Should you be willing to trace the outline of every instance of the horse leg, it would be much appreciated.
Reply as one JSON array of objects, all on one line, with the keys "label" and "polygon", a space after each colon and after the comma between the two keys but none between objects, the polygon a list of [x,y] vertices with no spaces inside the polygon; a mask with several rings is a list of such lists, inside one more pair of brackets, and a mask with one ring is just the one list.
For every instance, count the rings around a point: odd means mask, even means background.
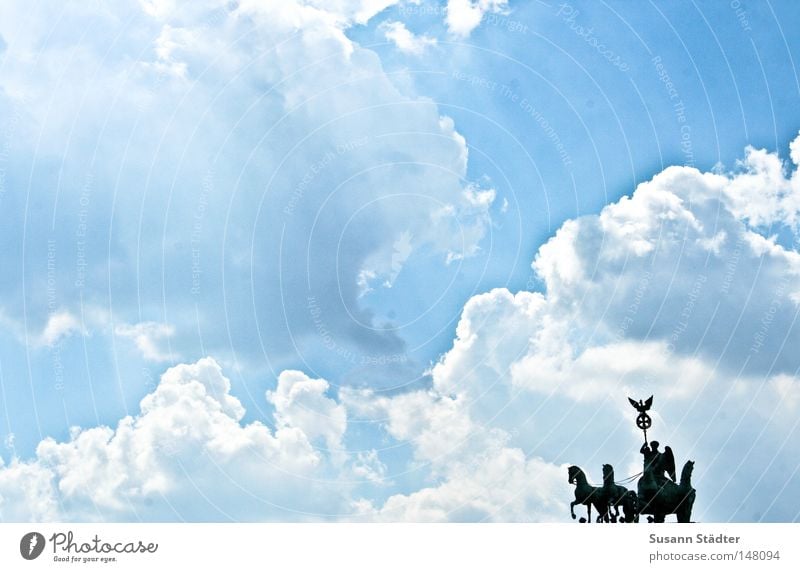
[{"label": "horse leg", "polygon": [[596,519],[596,523],[607,522],[608,520],[608,508],[600,505],[595,505],[598,515]]},{"label": "horse leg", "polygon": [[676,512],[676,516],[679,523],[687,523],[691,521],[691,515],[692,507],[694,500],[694,491],[693,491],[687,495],[681,503]]},{"label": "horse leg", "polygon": [[591,502],[588,502],[587,505],[587,522],[590,523],[591,523],[591,506],[592,506]]},{"label": "horse leg", "polygon": [[577,500],[570,503],[570,511],[572,519],[576,519],[576,516],[574,512],[574,506],[579,503],[578,502]]}]

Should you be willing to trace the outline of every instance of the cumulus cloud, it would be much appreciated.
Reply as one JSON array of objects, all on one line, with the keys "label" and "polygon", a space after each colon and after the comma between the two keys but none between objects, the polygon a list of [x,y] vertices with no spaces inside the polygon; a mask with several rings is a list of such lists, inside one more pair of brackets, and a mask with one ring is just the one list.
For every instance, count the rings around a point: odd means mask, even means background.
[{"label": "cumulus cloud", "polygon": [[[752,226],[768,228],[776,224],[784,224],[797,229],[800,209],[800,173],[783,163],[778,156],[765,150],[748,147],[744,158],[739,164],[745,173],[738,174],[724,190],[732,213],[739,218],[745,220]],[[797,138],[790,146],[790,156],[796,166],[798,163],[798,142]],[[787,175],[787,168],[792,172]]]},{"label": "cumulus cloud", "polygon": [[[759,519],[752,491],[767,497],[800,494],[788,477],[796,467],[797,361],[800,260],[797,247],[799,138],[790,145],[791,165],[768,151],[750,149],[732,173],[708,173],[672,166],[598,213],[566,222],[538,252],[532,265],[544,285],[543,292],[488,291],[466,302],[451,349],[429,369],[430,387],[391,395],[344,388],[334,397],[327,381],[286,370],[267,397],[276,426],[244,421],[244,408],[213,359],[170,368],[134,414],[112,427],[76,428],[68,440],[42,440],[32,460],[10,459],[0,469],[0,514],[3,519],[286,520],[339,517],[426,520],[551,520],[567,514],[565,464],[615,462],[619,474],[638,471],[638,439],[624,395],[657,395],[656,429],[682,458],[696,456],[698,482],[713,483],[719,499],[701,491],[698,509],[710,518]],[[55,217],[29,217],[16,202],[3,203],[7,217],[28,227],[0,226],[3,268],[31,273],[46,254],[45,237],[54,239],[61,263],[55,270],[61,297],[72,302],[53,322],[36,279],[0,282],[2,323],[16,323],[22,306],[45,340],[58,340],[76,330],[77,305],[111,308],[125,323],[113,333],[130,339],[145,359],[166,361],[165,339],[180,349],[199,344],[270,360],[292,351],[291,342],[314,345],[314,332],[335,344],[402,351],[404,341],[374,327],[358,300],[377,283],[390,286],[415,255],[431,255],[450,262],[478,253],[497,193],[465,180],[469,156],[465,139],[432,102],[400,90],[384,72],[376,55],[347,38],[347,26],[374,18],[390,1],[199,2],[184,6],[170,0],[151,0],[88,8],[72,3],[55,25],[49,15],[56,3],[0,4],[0,34],[5,39],[0,114],[16,135],[9,155],[7,181],[30,180],[26,159],[36,150],[38,199]],[[393,475],[374,444],[347,454],[348,411],[375,422],[392,442],[408,444],[415,481],[377,501],[350,481],[385,484]],[[467,37],[486,15],[507,10],[503,0],[449,0],[447,28],[454,37]],[[789,506],[773,506],[763,519],[796,519]],[[58,86],[59,113],[51,113],[53,86]]]},{"label": "cumulus cloud", "polygon": [[[13,459],[0,470],[0,510],[5,518],[85,518],[206,519],[211,514],[233,519],[330,518],[366,520],[460,521],[563,520],[571,492],[565,484],[567,464],[581,464],[596,481],[600,463],[613,462],[620,477],[640,471],[639,434],[625,396],[656,396],[652,435],[675,449],[679,463],[693,457],[699,494],[695,517],[701,520],[792,520],[792,507],[763,504],[763,499],[798,492],[791,478],[797,457],[798,362],[794,353],[800,265],[793,243],[764,232],[764,224],[793,228],[788,206],[754,220],[742,201],[741,176],[768,195],[795,175],[786,168],[782,180],[753,166],[724,175],[672,166],[597,214],[568,221],[539,251],[532,264],[545,284],[544,292],[513,292],[501,287],[471,298],[463,309],[453,345],[429,370],[430,386],[390,395],[342,386],[334,397],[327,382],[293,370],[282,372],[266,398],[274,410],[274,431],[257,421],[242,425],[244,409],[213,359],[169,369],[154,392],[143,398],[139,415],[124,418],[115,428],[75,429],[67,442],[44,439],[32,461]],[[380,425],[392,443],[406,443],[411,451],[407,469],[417,486],[374,499],[369,492],[393,486],[392,473],[376,448],[347,452],[349,416]]]},{"label": "cumulus cloud", "polygon": [[446,22],[449,32],[455,36],[463,38],[468,37],[471,33],[481,22],[485,14],[490,13],[506,13],[508,6],[508,0],[448,0],[446,11]]},{"label": "cumulus cloud", "polygon": [[[587,466],[604,462],[616,463],[619,475],[640,471],[637,439],[641,439],[625,397],[656,395],[654,435],[673,445],[681,462],[695,458],[702,487],[715,481],[725,489],[715,497],[698,503],[699,518],[794,519],[796,515],[772,504],[768,515],[754,498],[771,498],[797,486],[775,467],[795,466],[798,450],[790,437],[796,430],[798,356],[789,349],[800,343],[796,326],[800,277],[796,244],[763,231],[794,227],[793,187],[797,168],[785,168],[776,154],[749,149],[740,170],[726,175],[703,173],[691,168],[671,167],[638,187],[633,194],[605,207],[601,213],[569,221],[539,250],[533,265],[546,286],[543,294],[499,289],[473,297],[464,307],[453,346],[431,369],[432,390],[377,401],[361,413],[387,418],[387,429],[398,439],[411,441],[418,460],[427,463],[442,484],[391,498],[376,514],[435,520],[557,518],[563,502],[563,462]],[[775,199],[769,208],[761,208],[760,197]],[[368,399],[362,392],[353,401]]]},{"label": "cumulus cloud", "polygon": [[275,407],[275,418],[278,427],[295,427],[302,430],[309,440],[322,439],[329,452],[337,459],[341,459],[343,453],[342,438],[346,429],[347,417],[344,407],[325,395],[330,386],[324,379],[311,379],[300,371],[284,371],[279,376],[276,390],[267,392],[267,398]]},{"label": "cumulus cloud", "polygon": [[[680,459],[695,458],[700,488],[716,481],[726,493],[711,499],[707,488],[698,498],[698,518],[791,520],[794,516],[778,505],[761,514],[754,487],[767,496],[795,492],[786,472],[771,470],[796,463],[797,358],[790,348],[795,347],[800,262],[793,245],[764,232],[764,224],[793,228],[789,206],[754,215],[743,201],[742,179],[770,197],[795,175],[787,169],[777,181],[773,153],[725,176],[683,167],[670,167],[599,213],[569,221],[540,249],[532,264],[545,284],[544,292],[513,292],[500,288],[472,297],[463,309],[452,348],[430,368],[431,386],[393,395],[343,387],[335,399],[327,382],[296,371],[284,371],[266,397],[274,409],[275,431],[258,422],[242,425],[243,409],[216,363],[209,359],[167,370],[156,390],[141,401],[141,414],[121,420],[117,427],[75,430],[69,442],[42,441],[32,462],[13,460],[0,471],[0,510],[12,516],[89,518],[88,505],[102,517],[203,518],[209,515],[185,508],[198,493],[229,518],[302,518],[286,509],[337,514],[337,518],[392,520],[561,520],[565,515],[570,490],[564,485],[566,464],[597,465],[611,461],[622,475],[639,471],[638,434],[625,396],[657,395],[653,435],[672,445]],[[374,448],[350,455],[345,448],[349,414],[380,424],[393,441],[410,445],[409,470],[423,476],[415,489],[375,501],[364,486],[389,484],[393,476]],[[300,493],[311,482],[322,489],[312,497]],[[260,499],[259,514],[242,497]],[[31,485],[13,485],[24,474]],[[37,514],[20,512],[23,501]],[[223,475],[223,486],[208,490]]]},{"label": "cumulus cloud", "polygon": [[383,32],[386,39],[394,43],[398,50],[402,52],[414,55],[421,55],[428,47],[436,45],[436,39],[428,36],[417,36],[406,27],[404,23],[397,21],[391,21],[382,23],[380,28]]},{"label": "cumulus cloud", "polygon": [[[800,288],[800,257],[792,238],[777,239],[782,228],[791,233],[796,208],[791,206],[796,172],[785,176],[777,154],[748,150],[744,171],[723,175],[702,172],[684,167],[671,167],[637,188],[636,193],[604,208],[600,214],[567,222],[539,251],[533,266],[545,282],[553,316],[572,320],[569,344],[578,356],[589,344],[597,346],[625,339],[660,342],[678,356],[697,353],[715,361],[728,372],[744,367],[747,374],[793,373],[797,365],[788,351],[761,351],[767,338],[775,350],[776,340],[800,341],[792,323]],[[763,207],[778,196],[782,207]]]},{"label": "cumulus cloud", "polygon": [[528,460],[520,449],[507,447],[479,457],[480,463],[455,467],[448,471],[447,480],[437,487],[428,487],[407,495],[395,495],[389,498],[374,516],[377,520],[424,522],[554,522],[563,521],[564,508],[570,501],[563,487],[567,466],[558,467],[536,458]]},{"label": "cumulus cloud", "polygon": [[[69,440],[62,443],[50,438],[41,442],[32,461],[13,460],[0,468],[0,519],[5,520],[229,520],[313,519],[350,508],[342,500],[344,486],[336,484],[327,453],[311,445],[318,436],[335,441],[344,429],[344,413],[340,405],[329,406],[322,395],[328,385],[322,380],[313,380],[287,372],[271,397],[281,420],[274,431],[258,421],[241,424],[245,412],[240,402],[230,394],[230,383],[214,360],[206,357],[196,363],[175,366],[164,373],[156,389],[141,401],[139,414],[123,418],[115,428],[103,426],[82,430],[74,427]],[[312,418],[309,408],[327,407],[327,422]]]},{"label": "cumulus cloud", "polygon": [[454,521],[542,521],[559,520],[568,497],[563,482],[566,468],[547,463],[535,456],[528,457],[521,449],[509,445],[511,433],[475,422],[470,413],[468,402],[463,395],[445,396],[439,391],[435,380],[433,390],[415,392],[391,398],[376,397],[368,392],[352,393],[344,392],[343,399],[357,411],[386,419],[387,432],[396,439],[412,443],[415,463],[429,473],[440,485],[426,486],[412,493],[391,495],[382,505],[376,505],[365,499],[355,502],[360,518],[391,521],[439,522]]}]

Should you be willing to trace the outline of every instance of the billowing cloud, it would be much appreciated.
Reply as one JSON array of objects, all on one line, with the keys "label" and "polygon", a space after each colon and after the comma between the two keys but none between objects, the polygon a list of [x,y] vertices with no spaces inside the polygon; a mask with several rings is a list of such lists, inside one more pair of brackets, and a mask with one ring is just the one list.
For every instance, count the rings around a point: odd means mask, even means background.
[{"label": "billowing cloud", "polygon": [[[342,387],[294,369],[274,375],[265,415],[245,421],[245,409],[218,364],[210,358],[168,369],[133,414],[112,425],[73,430],[69,438],[42,440],[31,459],[7,458],[0,469],[0,518],[7,520],[267,520],[271,519],[554,520],[567,515],[566,464],[580,463],[596,478],[601,462],[614,462],[620,476],[639,471],[638,439],[625,397],[656,394],[655,433],[683,459],[696,458],[699,519],[796,520],[786,503],[765,504],[764,499],[797,496],[797,330],[800,266],[797,244],[799,138],[790,145],[791,165],[768,151],[749,149],[733,173],[706,172],[671,166],[597,214],[567,221],[538,252],[532,266],[544,285],[542,292],[513,292],[501,287],[472,297],[464,306],[452,347],[426,371],[429,386],[389,394]],[[0,261],[8,273],[0,282],[0,319],[17,334],[23,322],[47,345],[74,333],[85,309],[104,308],[120,327],[108,334],[130,338],[137,355],[155,362],[205,349],[240,366],[296,362],[305,349],[337,356],[403,354],[405,342],[360,305],[368,293],[395,284],[418,255],[452,264],[480,252],[497,192],[467,179],[469,153],[465,139],[434,103],[386,74],[377,55],[347,38],[347,27],[374,18],[393,1],[195,2],[121,0],[101,8],[52,2],[0,5],[0,35],[4,41],[0,121],[9,135],[3,149],[3,189],[36,189],[32,212],[17,193],[3,193]],[[487,15],[508,9],[503,0],[449,0],[446,23],[452,36],[466,38]],[[58,303],[50,308],[42,271],[52,272]],[[381,443],[349,421],[350,414],[378,429]],[[418,40],[393,27],[394,41],[410,49]],[[384,444],[400,445],[407,454],[384,453]]]},{"label": "billowing cloud", "polygon": [[[793,327],[800,291],[800,260],[793,233],[796,207],[792,206],[798,192],[796,171],[786,175],[778,155],[749,149],[743,164],[744,171],[726,175],[707,173],[684,167],[671,167],[640,186],[632,196],[605,207],[600,214],[569,221],[540,249],[533,266],[545,282],[554,320],[571,322],[566,340],[575,357],[590,345],[600,346],[627,339],[662,343],[676,357],[698,354],[719,364],[728,374],[743,369],[746,374],[795,373],[798,363],[783,347],[800,341],[798,330]],[[778,196],[781,207],[764,207]],[[769,351],[760,350],[769,339]]]},{"label": "billowing cloud", "polygon": [[[7,41],[0,94],[11,101],[0,109],[0,123],[13,126],[13,145],[8,151],[6,186],[27,185],[27,160],[36,153],[34,178],[38,203],[50,214],[27,219],[25,249],[21,241],[26,206],[6,196],[0,262],[11,272],[26,272],[26,290],[20,280],[0,281],[3,314],[19,321],[19,308],[28,305],[27,321],[38,331],[47,323],[41,262],[53,249],[53,278],[62,307],[77,316],[82,304],[112,309],[116,324],[168,323],[175,329],[169,340],[175,356],[191,356],[200,345],[214,355],[227,355],[233,346],[244,363],[292,362],[319,337],[320,321],[348,354],[403,354],[404,340],[373,318],[360,295],[376,284],[390,284],[402,264],[394,250],[402,243],[403,256],[453,261],[480,252],[493,197],[467,179],[467,143],[435,104],[385,73],[376,54],[348,39],[347,27],[370,20],[393,1],[267,2],[209,0],[185,6],[169,1],[125,1],[96,10],[70,5],[51,31],[47,3],[28,11],[6,3],[0,9],[0,32]],[[167,356],[162,347],[138,348],[156,362]],[[59,93],[58,113],[49,113],[54,85]],[[103,33],[82,34],[88,27]]]},{"label": "billowing cloud", "polygon": [[528,457],[520,448],[510,446],[511,433],[475,422],[470,413],[468,400],[461,394],[446,396],[436,389],[429,391],[419,391],[392,398],[377,398],[369,392],[344,393],[343,398],[356,412],[386,419],[387,432],[397,440],[410,442],[414,450],[414,464],[430,473],[430,477],[441,484],[425,487],[408,494],[394,494],[379,507],[364,498],[355,502],[358,518],[365,519],[424,522],[437,521],[554,521],[563,519],[563,508],[568,501],[568,491],[563,485],[566,467],[550,464],[535,456]]},{"label": "billowing cloud", "polygon": [[275,418],[278,427],[295,427],[303,431],[309,440],[322,439],[328,451],[334,458],[341,459],[343,452],[342,438],[346,429],[347,417],[344,407],[325,395],[330,386],[324,379],[311,379],[301,372],[295,371],[285,371],[280,374],[276,390],[267,392],[267,399],[275,406]]},{"label": "billowing cloud", "polygon": [[[705,519],[781,520],[797,518],[791,509],[758,503],[795,488],[790,472],[776,469],[796,465],[797,396],[797,327],[800,256],[786,233],[794,230],[797,168],[785,168],[776,154],[749,149],[739,171],[723,175],[672,166],[598,214],[569,221],[539,250],[533,265],[546,286],[543,294],[499,289],[473,297],[464,308],[453,347],[431,369],[433,389],[392,398],[378,398],[360,413],[386,419],[390,434],[413,443],[416,459],[428,464],[442,484],[392,498],[376,513],[422,519],[559,519],[559,507],[565,507],[562,463],[597,466],[606,461],[616,465],[618,477],[640,471],[636,428],[625,396],[656,396],[654,436],[674,446],[680,462],[693,457],[697,462],[700,495],[696,514]],[[342,394],[355,412],[369,394]],[[776,206],[757,211],[758,197],[773,197]]]},{"label": "billowing cloud", "polygon": [[490,13],[504,13],[508,7],[508,0],[448,0],[446,12],[446,22],[449,32],[455,36],[463,38],[468,37],[471,33],[481,22],[485,14]]},{"label": "billowing cloud", "polygon": [[13,460],[0,469],[0,519],[5,520],[231,520],[312,519],[349,509],[329,461],[329,454],[311,445],[319,435],[335,442],[344,427],[343,409],[335,405],[328,408],[329,422],[310,421],[308,408],[325,404],[323,380],[299,379],[287,372],[277,393],[271,394],[279,419],[278,427],[273,431],[260,422],[241,424],[245,411],[238,399],[230,395],[230,383],[214,360],[208,359],[167,369],[155,390],[141,401],[139,414],[123,418],[116,427],[74,428],[69,440],[61,443],[49,438],[41,442],[32,461]]},{"label": "billowing cloud", "polygon": [[[741,197],[741,176],[768,196],[795,175],[786,169],[783,182],[758,167],[778,158],[771,154],[724,176],[676,166],[666,170],[598,214],[568,221],[539,251],[533,264],[546,285],[545,292],[510,292],[502,287],[473,297],[464,307],[452,348],[430,368],[430,387],[386,395],[367,388],[342,388],[333,396],[327,381],[284,370],[267,396],[275,421],[274,431],[257,420],[243,425],[244,409],[214,360],[169,368],[156,389],[142,400],[140,414],[123,418],[115,428],[75,429],[67,442],[44,439],[32,461],[13,459],[0,469],[0,509],[4,519],[298,519],[551,521],[565,518],[570,491],[565,482],[567,464],[582,464],[596,481],[600,463],[614,463],[619,477],[639,472],[638,433],[625,397],[656,395],[652,436],[672,445],[680,461],[695,459],[696,519],[791,520],[797,516],[777,502],[765,507],[763,499],[798,492],[791,476],[797,460],[798,369],[794,322],[797,312],[798,256],[791,243],[763,231],[764,224],[791,230],[793,217],[786,206],[755,223]],[[406,472],[419,475],[414,488],[392,492],[393,474],[378,447],[347,451],[350,416],[379,425],[391,441],[409,446]]]}]

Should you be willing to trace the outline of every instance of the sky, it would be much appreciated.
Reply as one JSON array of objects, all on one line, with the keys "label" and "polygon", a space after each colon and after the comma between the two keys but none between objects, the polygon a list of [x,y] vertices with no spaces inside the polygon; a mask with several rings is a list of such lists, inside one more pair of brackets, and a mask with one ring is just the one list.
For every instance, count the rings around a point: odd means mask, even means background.
[{"label": "sky", "polygon": [[694,521],[786,522],[800,520],[795,498],[800,497],[800,323],[800,35],[800,7],[795,2],[422,0],[114,0],[106,2],[11,1],[0,4],[0,495],[1,521],[375,521],[564,522],[573,496],[566,467],[577,464],[597,483],[607,462],[620,478],[640,473],[642,436],[627,398],[654,395],[652,437],[673,448],[679,467],[693,459]]}]

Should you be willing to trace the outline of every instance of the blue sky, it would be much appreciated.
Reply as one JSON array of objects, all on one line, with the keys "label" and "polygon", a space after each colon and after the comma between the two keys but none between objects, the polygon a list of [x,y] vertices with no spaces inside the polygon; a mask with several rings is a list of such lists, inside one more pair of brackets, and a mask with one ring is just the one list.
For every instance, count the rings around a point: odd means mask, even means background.
[{"label": "blue sky", "polygon": [[797,494],[797,428],[800,273],[797,239],[800,204],[800,94],[798,8],[793,2],[516,2],[512,0],[223,2],[204,0],[187,7],[168,0],[121,0],[101,5],[7,2],[0,9],[0,382],[0,520],[567,520],[566,465],[581,464],[595,481],[606,461],[624,475],[638,472],[640,442],[626,397],[656,395],[654,434],[683,460],[696,460],[697,521],[796,521],[796,508],[773,500]]}]

